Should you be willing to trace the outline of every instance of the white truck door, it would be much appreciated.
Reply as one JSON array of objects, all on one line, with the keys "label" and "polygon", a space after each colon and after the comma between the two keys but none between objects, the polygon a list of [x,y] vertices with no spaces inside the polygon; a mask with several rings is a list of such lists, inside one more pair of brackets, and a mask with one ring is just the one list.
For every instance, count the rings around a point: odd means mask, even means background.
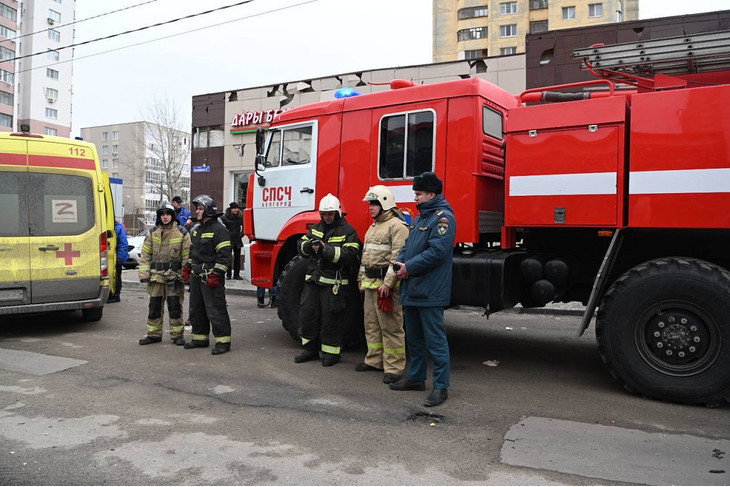
[{"label": "white truck door", "polygon": [[269,141],[265,167],[260,173],[264,180],[263,186],[255,178],[253,196],[253,223],[256,240],[276,241],[281,230],[292,217],[300,213],[314,210],[316,206],[315,196],[316,180],[317,126],[315,121],[306,123],[273,128]]}]

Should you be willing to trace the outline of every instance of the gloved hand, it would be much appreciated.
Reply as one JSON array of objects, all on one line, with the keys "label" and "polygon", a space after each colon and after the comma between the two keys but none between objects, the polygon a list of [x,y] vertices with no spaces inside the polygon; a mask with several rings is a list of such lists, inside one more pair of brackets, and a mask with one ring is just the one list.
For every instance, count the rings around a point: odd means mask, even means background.
[{"label": "gloved hand", "polygon": [[220,284],[220,279],[219,277],[216,273],[212,272],[208,275],[208,277],[206,281],[206,286],[210,287],[211,288],[215,288],[219,286]]},{"label": "gloved hand", "polygon": [[385,297],[379,294],[377,302],[378,309],[384,312],[393,312],[393,293],[386,295]]},{"label": "gloved hand", "polygon": [[190,267],[183,267],[182,271],[182,275],[181,277],[182,281],[186,283],[188,285],[190,281],[191,269]]}]

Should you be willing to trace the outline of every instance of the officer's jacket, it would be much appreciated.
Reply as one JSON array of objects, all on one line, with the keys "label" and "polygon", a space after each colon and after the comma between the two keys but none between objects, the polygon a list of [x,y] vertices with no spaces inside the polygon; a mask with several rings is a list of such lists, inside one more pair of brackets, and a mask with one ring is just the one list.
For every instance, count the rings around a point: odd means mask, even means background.
[{"label": "officer's jacket", "polygon": [[[320,285],[334,285],[337,281],[346,286],[355,275],[359,264],[361,244],[356,231],[343,217],[339,217],[332,225],[326,225],[322,220],[310,229],[309,233],[300,239],[297,246],[299,255],[311,259],[305,280],[314,282]],[[324,243],[319,255],[313,252],[311,242],[318,239]]]},{"label": "officer's jacket", "polygon": [[[364,289],[376,289],[384,284],[393,289],[398,281],[391,264],[395,262],[408,236],[408,228],[404,221],[399,219],[395,211],[391,209],[380,214],[367,231],[365,236],[361,264],[358,276],[358,280]],[[369,277],[379,273],[378,277]]]},{"label": "officer's jacket", "polygon": [[401,281],[401,290],[400,303],[407,306],[440,307],[449,305],[451,293],[453,250],[456,230],[456,224],[452,209],[441,193],[430,201],[417,205],[420,214],[414,220],[404,247],[397,260],[405,264],[409,277]]},{"label": "officer's jacket", "polygon": [[180,277],[183,264],[188,260],[191,243],[190,233],[185,228],[179,225],[177,221],[173,219],[169,225],[159,225],[151,229],[146,236],[142,247],[138,273],[140,279],[163,283],[176,280]]},{"label": "officer's jacket", "polygon": [[192,268],[192,273],[198,275],[213,271],[221,277],[225,275],[230,267],[231,263],[231,244],[228,230],[218,218],[213,217],[208,219],[205,223],[201,223],[192,229],[192,234],[189,264]]}]

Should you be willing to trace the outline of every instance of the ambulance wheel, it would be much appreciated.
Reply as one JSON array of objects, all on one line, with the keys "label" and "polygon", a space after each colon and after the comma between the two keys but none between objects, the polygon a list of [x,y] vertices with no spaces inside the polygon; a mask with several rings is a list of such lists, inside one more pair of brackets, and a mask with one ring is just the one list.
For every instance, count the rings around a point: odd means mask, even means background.
[{"label": "ambulance wheel", "polygon": [[653,260],[635,267],[624,274],[613,284],[604,297],[597,316],[596,335],[602,359],[614,377],[628,390],[654,399],[715,407],[730,401],[730,272],[714,264],[696,259],[673,257]]},{"label": "ambulance wheel", "polygon": [[309,262],[300,256],[295,256],[292,260],[287,263],[279,278],[279,286],[277,295],[278,307],[278,315],[282,322],[282,326],[294,340],[300,341],[299,328],[300,328],[299,315],[300,299],[304,284]]},{"label": "ambulance wheel", "polygon": [[101,320],[103,313],[103,307],[92,308],[82,309],[82,317],[84,321],[89,322],[95,322]]}]

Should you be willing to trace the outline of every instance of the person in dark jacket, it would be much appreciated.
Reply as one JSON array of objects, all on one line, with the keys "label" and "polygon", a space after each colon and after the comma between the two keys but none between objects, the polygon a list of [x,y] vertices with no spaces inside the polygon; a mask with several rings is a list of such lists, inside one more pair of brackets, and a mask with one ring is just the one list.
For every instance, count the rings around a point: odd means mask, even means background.
[{"label": "person in dark jacket", "polygon": [[304,351],[295,357],[294,362],[300,363],[319,359],[319,348],[323,353],[322,366],[331,366],[339,362],[344,332],[344,315],[349,284],[355,280],[359,266],[361,245],[355,229],[344,218],[339,200],[331,194],[327,194],[320,202],[319,207],[321,221],[312,227],[298,242],[298,254],[310,260],[300,301],[300,314],[301,336]]},{"label": "person in dark jacket", "polygon": [[114,227],[116,235],[116,256],[117,256],[115,268],[116,272],[115,277],[115,293],[108,296],[107,303],[115,303],[120,302],[120,295],[122,287],[122,277],[123,263],[127,260],[129,255],[128,250],[127,232],[123,224],[115,219],[115,223]]},{"label": "person in dark jacket", "polygon": [[443,321],[444,308],[450,304],[452,276],[453,249],[456,231],[456,224],[452,209],[442,194],[443,183],[433,172],[426,172],[414,178],[413,188],[419,214],[412,223],[408,237],[394,267],[399,266],[396,274],[401,280],[401,290],[400,301],[404,308],[406,339],[410,359],[406,380],[390,384],[391,390],[424,390],[429,353],[433,360],[433,390],[424,403],[429,407],[440,405],[447,399],[450,382],[450,360],[449,347]]},{"label": "person in dark jacket", "polygon": [[243,231],[243,219],[239,204],[236,202],[231,202],[225,213],[221,218],[222,223],[225,225],[229,233],[233,258],[233,265],[231,270],[230,267],[227,273],[227,278],[231,280],[231,274],[233,279],[238,280],[243,279],[240,275],[241,263],[241,255]]},{"label": "person in dark jacket", "polygon": [[189,260],[183,268],[182,280],[190,284],[190,301],[189,312],[192,329],[191,341],[184,345],[184,349],[205,348],[209,347],[209,337],[211,326],[215,341],[215,346],[211,352],[214,355],[222,354],[231,350],[231,325],[225,297],[225,276],[231,262],[230,239],[227,229],[220,221],[220,216],[215,201],[208,195],[200,195],[193,200],[198,225],[193,228],[192,233]]}]

